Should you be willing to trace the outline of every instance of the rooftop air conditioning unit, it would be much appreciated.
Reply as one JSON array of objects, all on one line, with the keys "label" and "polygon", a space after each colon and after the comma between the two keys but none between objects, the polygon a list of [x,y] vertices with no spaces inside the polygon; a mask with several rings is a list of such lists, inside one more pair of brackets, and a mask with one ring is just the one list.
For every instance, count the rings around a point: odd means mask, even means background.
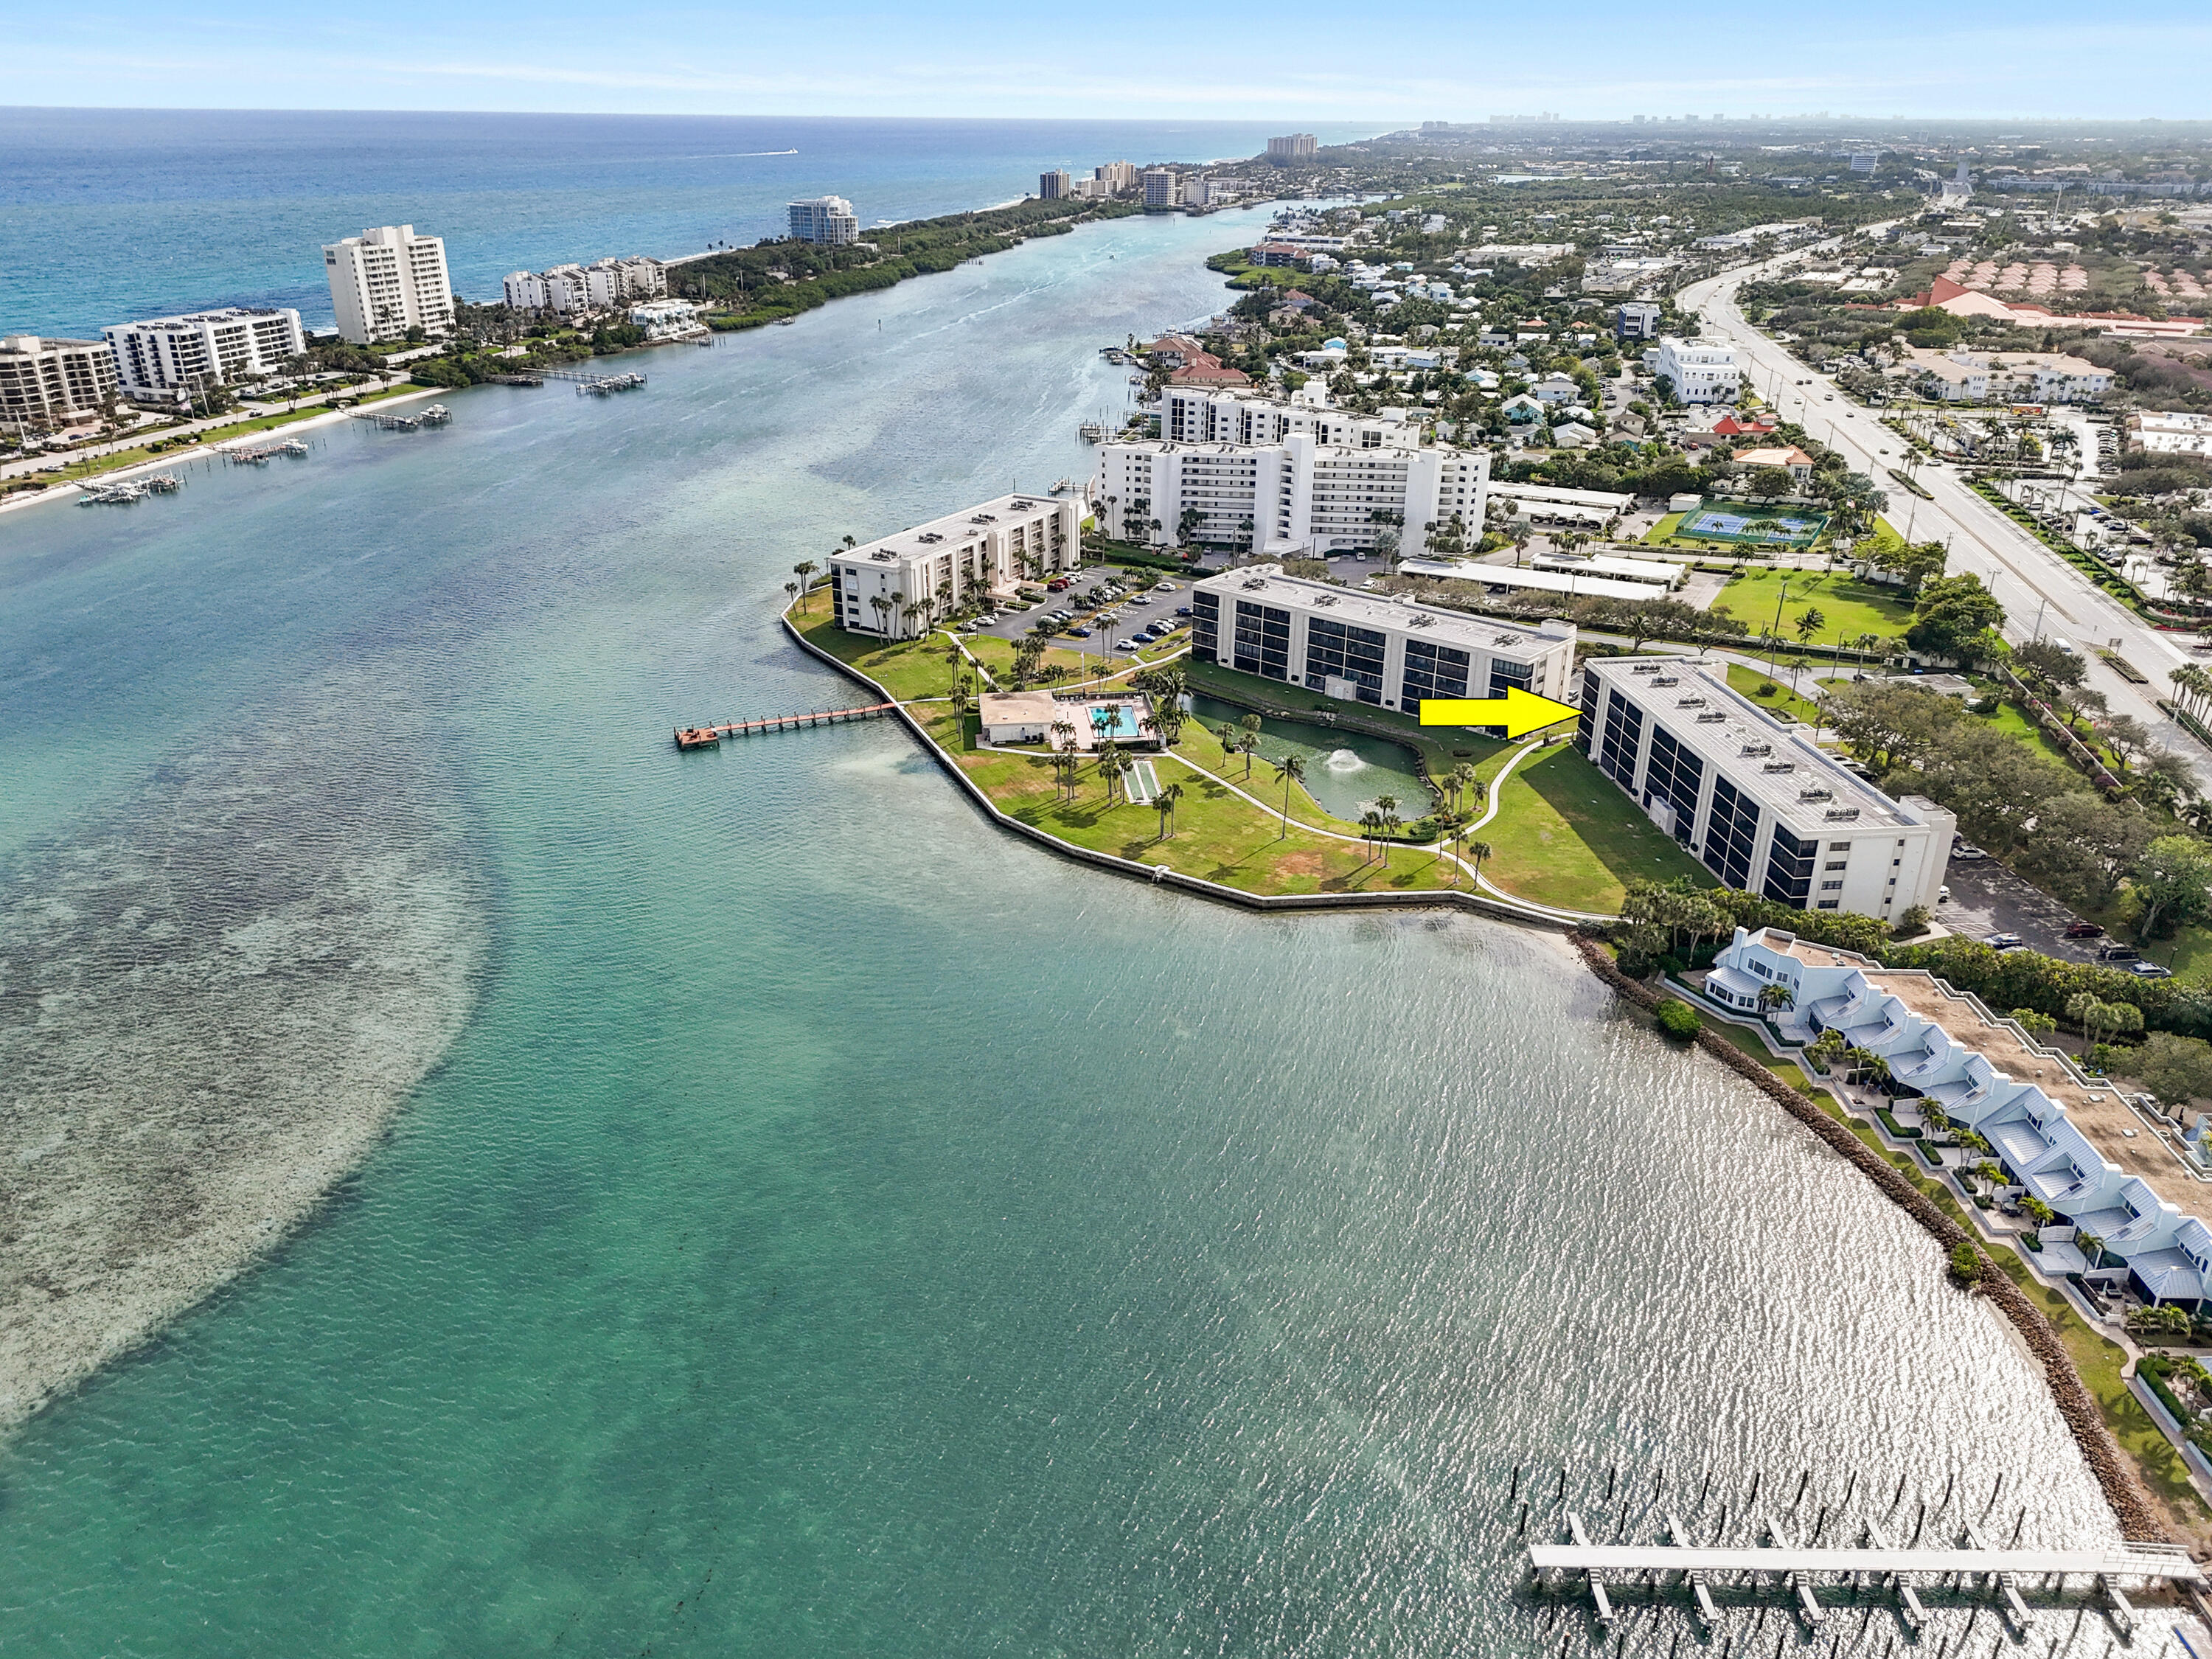
[{"label": "rooftop air conditioning unit", "polygon": [[1316,596],[1313,602],[1318,607],[1327,608],[1334,606],[1338,602],[1336,597],[1332,595]]},{"label": "rooftop air conditioning unit", "polygon": [[1854,820],[1860,815],[1860,809],[1854,807],[1832,808],[1824,814],[1824,819],[1833,822]]},{"label": "rooftop air conditioning unit", "polygon": [[1724,710],[1698,714],[1696,719],[1697,723],[1703,724],[1724,722],[1728,717]]},{"label": "rooftop air conditioning unit", "polygon": [[1655,687],[1670,687],[1679,684],[1679,677],[1662,675],[1655,678],[1652,683]]},{"label": "rooftop air conditioning unit", "polygon": [[1631,671],[1632,674],[1657,673],[1660,665],[1655,663],[1641,663],[1632,665]]},{"label": "rooftop air conditioning unit", "polygon": [[1794,771],[1796,764],[1793,761],[1784,760],[1782,761],[1769,761],[1763,764],[1762,772],[1767,774],[1786,773]]},{"label": "rooftop air conditioning unit", "polygon": [[1676,706],[1680,708],[1703,708],[1708,700],[1701,696],[1692,696],[1678,699]]},{"label": "rooftop air conditioning unit", "polygon": [[1824,787],[1812,787],[1801,789],[1798,799],[1806,802],[1832,799],[1832,791]]},{"label": "rooftop air conditioning unit", "polygon": [[1771,744],[1765,743],[1744,743],[1740,749],[1740,757],[1753,757],[1766,756],[1771,754]]}]

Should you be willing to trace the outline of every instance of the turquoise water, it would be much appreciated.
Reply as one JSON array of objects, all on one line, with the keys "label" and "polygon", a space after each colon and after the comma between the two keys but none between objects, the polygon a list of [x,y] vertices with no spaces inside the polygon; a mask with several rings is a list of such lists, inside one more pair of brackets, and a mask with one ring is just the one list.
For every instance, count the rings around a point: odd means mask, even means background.
[{"label": "turquoise water", "polygon": [[[1096,344],[1212,308],[1220,224],[1133,221],[1054,240],[706,350],[643,357],[651,388],[619,402],[490,387],[449,396],[451,428],[392,435],[342,425],[301,465],[194,473],[182,495],[109,514],[46,507],[0,518],[0,1070],[64,1077],[136,1110],[173,1083],[311,1079],[325,1113],[400,1102],[388,1139],[267,1259],[0,1445],[0,1652],[45,1655],[1516,1655],[1590,1638],[1517,1611],[1502,1492],[1514,1463],[1571,1464],[1576,1500],[1595,1514],[1605,1471],[1718,1469],[1717,1492],[1811,1468],[1817,1500],[1888,1488],[2033,1491],[2027,1537],[2109,1536],[2110,1525],[2033,1367],[1982,1305],[1945,1289],[1935,1247],[1729,1073],[1660,1045],[1548,938],[1440,916],[1249,917],[1089,872],[990,832],[896,726],[874,722],[674,754],[676,722],[821,705],[841,691],[769,622],[794,560],[1080,464],[1075,422],[1114,392]],[[67,1226],[19,1206],[6,1262],[9,1321],[32,1304],[22,1251]],[[19,1110],[0,1121],[11,1172],[55,1168],[52,1137]],[[375,994],[378,1018],[348,1036],[292,1014]],[[1624,1649],[1658,1655],[1671,1628],[1639,1620]]]},{"label": "turquoise water", "polygon": [[[1273,775],[1258,769],[1267,760],[1295,751],[1306,762],[1303,787],[1325,811],[1353,823],[1382,794],[1398,800],[1401,815],[1408,823],[1429,811],[1435,796],[1419,779],[1412,751],[1400,744],[1355,732],[1334,731],[1308,724],[1262,717],[1262,745],[1255,758],[1255,780]],[[1239,722],[1248,712],[1210,696],[1193,696],[1191,710],[1211,728]]]}]

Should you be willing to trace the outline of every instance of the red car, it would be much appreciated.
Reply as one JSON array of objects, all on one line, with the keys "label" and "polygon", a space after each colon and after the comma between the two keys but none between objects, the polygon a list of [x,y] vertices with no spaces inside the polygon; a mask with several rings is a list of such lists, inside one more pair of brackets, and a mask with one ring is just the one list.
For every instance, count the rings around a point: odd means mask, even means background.
[{"label": "red car", "polygon": [[2103,936],[2106,930],[2100,925],[2084,921],[2077,921],[2068,927],[2064,931],[2064,937],[2069,939],[2093,939]]}]

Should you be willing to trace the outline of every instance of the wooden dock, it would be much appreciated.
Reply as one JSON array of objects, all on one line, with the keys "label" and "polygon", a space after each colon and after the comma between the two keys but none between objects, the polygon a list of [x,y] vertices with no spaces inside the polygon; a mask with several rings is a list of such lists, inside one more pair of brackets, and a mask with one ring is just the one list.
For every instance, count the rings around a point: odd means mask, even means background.
[{"label": "wooden dock", "polygon": [[726,738],[739,738],[884,716],[895,709],[897,704],[889,702],[866,706],[780,715],[752,720],[674,728],[675,746],[684,750],[717,746]]}]

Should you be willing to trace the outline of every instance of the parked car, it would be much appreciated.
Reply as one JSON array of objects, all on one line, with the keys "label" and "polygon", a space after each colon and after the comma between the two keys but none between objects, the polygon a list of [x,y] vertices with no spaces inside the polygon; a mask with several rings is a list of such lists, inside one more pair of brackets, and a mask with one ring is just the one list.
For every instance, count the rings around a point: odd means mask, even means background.
[{"label": "parked car", "polygon": [[1078,638],[1088,638],[1091,636],[1092,630],[1087,627],[1075,626],[1065,629],[1067,635]]},{"label": "parked car", "polygon": [[2064,931],[2064,937],[2070,939],[2093,939],[2103,936],[2106,930],[2101,925],[2084,921],[2077,921],[2068,927]]},{"label": "parked car", "polygon": [[1175,614],[1179,617],[1188,617],[1192,615],[1192,608],[1188,606],[1180,606],[1176,609]]},{"label": "parked car", "polygon": [[1939,886],[1938,904],[1949,902],[1951,896],[1951,890],[1948,884]]},{"label": "parked car", "polygon": [[1072,585],[1071,580],[1065,577],[1060,577],[1046,583],[1048,592],[1058,592],[1066,591]]},{"label": "parked car", "polygon": [[1999,933],[1988,937],[1984,942],[1992,949],[2002,951],[2021,947],[2026,944],[2022,936],[2014,933]]},{"label": "parked car", "polygon": [[1984,860],[1990,856],[1985,851],[1972,845],[1961,842],[1954,844],[1951,856],[1955,861],[1968,862]]},{"label": "parked car", "polygon": [[1179,590],[1179,585],[1170,580],[1163,580],[1156,584],[1156,591],[1175,592]]},{"label": "parked car", "polygon": [[2138,960],[2127,964],[2128,970],[2139,978],[2147,979],[2164,979],[2172,977],[2172,969],[2149,962]]},{"label": "parked car", "polygon": [[2127,963],[2141,960],[2141,953],[2131,945],[2118,943],[2109,943],[2098,948],[2095,954],[2098,962],[2107,963]]}]

